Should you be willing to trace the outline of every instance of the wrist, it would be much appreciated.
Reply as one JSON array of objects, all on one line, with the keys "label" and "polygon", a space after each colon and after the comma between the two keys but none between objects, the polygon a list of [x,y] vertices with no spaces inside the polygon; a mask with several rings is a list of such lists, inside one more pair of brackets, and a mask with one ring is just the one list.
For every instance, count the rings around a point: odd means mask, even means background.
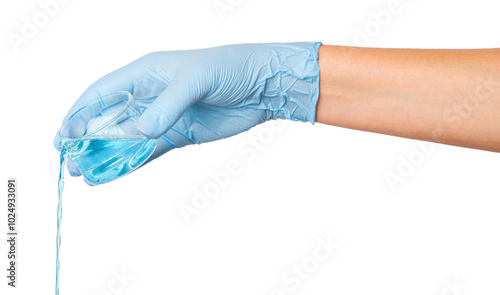
[{"label": "wrist", "polygon": [[318,54],[318,64],[320,72],[319,89],[319,96],[316,108],[316,122],[321,123],[340,126],[344,116],[346,116],[346,108],[352,100],[353,91],[349,81],[352,81],[352,68],[356,67],[353,61],[353,57],[356,53],[356,48],[351,47],[322,45],[319,49]]}]

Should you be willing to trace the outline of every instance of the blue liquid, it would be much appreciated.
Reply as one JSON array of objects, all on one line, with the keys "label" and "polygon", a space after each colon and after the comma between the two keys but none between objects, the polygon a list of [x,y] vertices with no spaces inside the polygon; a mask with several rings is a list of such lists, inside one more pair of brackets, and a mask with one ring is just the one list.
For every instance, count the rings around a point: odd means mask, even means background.
[{"label": "blue liquid", "polygon": [[65,145],[71,158],[78,166],[87,183],[91,185],[106,183],[131,172],[144,163],[152,154],[156,146],[156,140],[142,137],[106,138],[100,137],[90,137],[75,141],[66,141]]},{"label": "blue liquid", "polygon": [[60,170],[58,184],[58,197],[57,220],[57,225],[56,248],[56,279],[55,294],[58,295],[59,293],[59,280],[60,260],[60,256],[61,236],[60,231],[61,227],[62,209],[62,195],[64,187],[64,171],[66,156],[66,149],[64,146],[61,151],[60,158]]}]

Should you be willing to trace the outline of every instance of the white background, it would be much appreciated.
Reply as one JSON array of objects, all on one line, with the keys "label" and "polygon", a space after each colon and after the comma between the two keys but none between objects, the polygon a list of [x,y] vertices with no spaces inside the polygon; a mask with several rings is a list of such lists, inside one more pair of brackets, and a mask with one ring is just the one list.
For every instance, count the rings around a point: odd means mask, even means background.
[{"label": "white background", "polygon": [[[500,269],[500,202],[499,189],[500,159],[498,154],[442,145],[427,146],[435,149],[420,159],[413,172],[391,190],[383,174],[396,172],[402,160],[423,155],[416,141],[315,124],[291,123],[275,132],[268,123],[229,139],[173,151],[128,176],[103,186],[89,187],[79,178],[66,178],[62,235],[61,294],[466,294],[499,294]],[[0,177],[4,187],[0,204],[0,294],[54,294],[58,154],[51,142],[67,110],[88,85],[102,76],[152,51],[200,48],[226,44],[256,42],[321,41],[326,44],[422,48],[467,48],[498,47],[500,20],[495,1],[399,1],[400,10],[377,33],[373,13],[387,8],[391,0],[363,1],[220,0],[234,6],[220,17],[211,0],[183,1],[67,1],[17,52],[7,37],[9,33],[21,34],[24,18],[30,20],[42,10],[36,0],[2,1],[0,7],[1,154]],[[18,289],[6,287],[6,178],[17,177],[19,186],[19,257]],[[209,174],[221,171],[233,160],[241,169],[188,224],[182,216],[178,205],[193,203],[195,189],[202,190],[215,184]],[[329,238],[341,244],[324,260],[315,265],[313,255],[319,240]],[[288,273],[296,265],[302,268],[304,262],[310,273],[301,279]],[[357,29],[364,31],[368,25],[371,35],[366,43],[355,39]],[[121,284],[112,273],[125,271],[132,278]],[[255,158],[239,151],[238,147],[255,151]],[[253,136],[258,139],[259,151],[250,145]],[[288,275],[295,283],[282,280]]]}]

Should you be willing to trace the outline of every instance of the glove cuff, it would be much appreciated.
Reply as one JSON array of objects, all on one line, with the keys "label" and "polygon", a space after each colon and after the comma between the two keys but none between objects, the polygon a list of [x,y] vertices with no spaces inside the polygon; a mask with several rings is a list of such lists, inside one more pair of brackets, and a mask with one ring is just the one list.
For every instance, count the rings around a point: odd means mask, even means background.
[{"label": "glove cuff", "polygon": [[265,81],[265,86],[262,96],[263,101],[271,112],[271,119],[281,118],[295,121],[299,121],[315,123],[316,113],[316,107],[319,96],[319,77],[318,52],[321,42],[302,42],[298,43],[289,43],[277,45],[274,49],[276,54],[272,56],[269,66],[272,73]]}]

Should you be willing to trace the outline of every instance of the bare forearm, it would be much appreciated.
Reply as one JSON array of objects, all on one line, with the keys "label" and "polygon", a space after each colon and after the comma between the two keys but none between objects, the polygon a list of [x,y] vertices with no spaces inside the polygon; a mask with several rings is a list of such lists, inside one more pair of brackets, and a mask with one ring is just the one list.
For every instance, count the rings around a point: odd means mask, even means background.
[{"label": "bare forearm", "polygon": [[398,49],[364,48],[323,45],[319,51],[320,83],[320,95],[317,107],[316,122],[349,128],[454,145],[500,152],[500,49],[454,50]]}]

